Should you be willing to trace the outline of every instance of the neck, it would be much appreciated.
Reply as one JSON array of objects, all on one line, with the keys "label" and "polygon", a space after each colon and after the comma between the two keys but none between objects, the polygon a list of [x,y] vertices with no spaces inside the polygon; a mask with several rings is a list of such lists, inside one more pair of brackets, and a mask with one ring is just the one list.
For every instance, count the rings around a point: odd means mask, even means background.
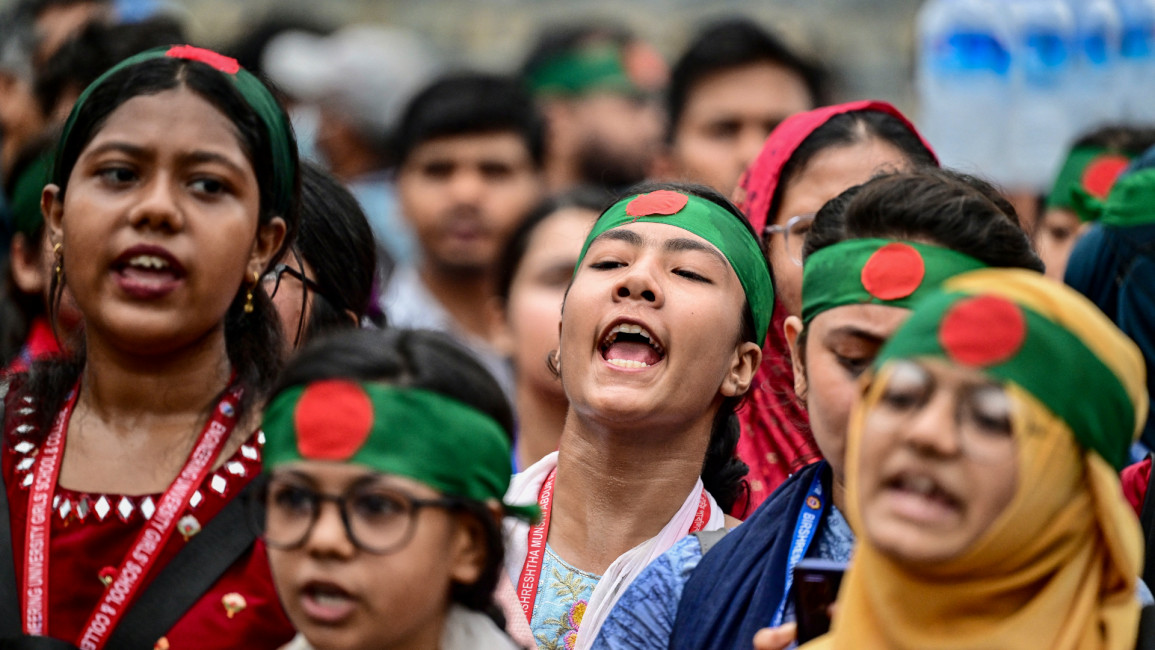
[{"label": "neck", "polygon": [[472,272],[462,273],[439,269],[427,262],[420,271],[422,281],[430,292],[446,310],[461,329],[486,341],[491,341],[493,336],[492,298],[494,293],[491,275],[487,272]]},{"label": "neck", "polygon": [[579,569],[601,575],[623,553],[658,534],[683,505],[699,477],[710,433],[710,417],[682,430],[664,433],[652,430],[623,432],[609,431],[582,421],[570,408],[561,440],[549,535],[549,542],[556,552]]},{"label": "neck", "polygon": [[558,448],[566,418],[567,402],[564,395],[558,396],[522,381],[518,384],[516,392],[516,403],[518,418],[517,449],[517,463],[519,468],[526,468]]}]

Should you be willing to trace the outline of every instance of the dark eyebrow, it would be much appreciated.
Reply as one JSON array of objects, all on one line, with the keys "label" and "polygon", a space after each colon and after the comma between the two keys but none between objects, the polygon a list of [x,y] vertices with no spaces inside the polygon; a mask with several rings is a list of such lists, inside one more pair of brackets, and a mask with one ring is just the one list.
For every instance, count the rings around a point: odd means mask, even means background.
[{"label": "dark eyebrow", "polygon": [[883,343],[889,338],[853,325],[846,325],[833,329],[826,333],[826,337],[837,336],[848,336],[861,339],[865,339],[874,342]]},{"label": "dark eyebrow", "polygon": [[728,266],[729,263],[719,250],[714,247],[696,240],[685,238],[675,238],[666,241],[664,247],[667,252],[694,251],[705,252],[715,257],[719,261]]},{"label": "dark eyebrow", "polygon": [[134,157],[141,157],[145,156],[147,152],[145,148],[125,142],[117,141],[109,141],[96,146],[84,153],[87,155],[97,155],[106,152],[113,151],[122,152]]},{"label": "dark eyebrow", "polygon": [[220,164],[228,168],[233,172],[241,176],[245,176],[245,170],[232,160],[226,156],[208,151],[198,150],[181,156],[182,161],[193,164],[213,163]]},{"label": "dark eyebrow", "polygon": [[[224,155],[209,151],[199,150],[181,156],[182,161],[188,164],[217,163],[227,167],[236,174],[245,175],[245,170],[232,160]],[[101,154],[107,152],[121,152],[135,158],[144,158],[150,155],[149,148],[121,141],[109,141],[96,146],[86,152],[89,156]]]},{"label": "dark eyebrow", "polygon": [[615,228],[598,235],[593,242],[603,239],[620,241],[631,245],[639,247],[644,244],[644,240],[642,236],[632,231],[620,228]]}]

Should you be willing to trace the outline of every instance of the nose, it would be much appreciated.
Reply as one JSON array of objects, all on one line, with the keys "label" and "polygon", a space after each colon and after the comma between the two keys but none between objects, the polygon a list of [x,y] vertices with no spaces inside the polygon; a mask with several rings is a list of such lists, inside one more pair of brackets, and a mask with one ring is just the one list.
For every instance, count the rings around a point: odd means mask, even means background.
[{"label": "nose", "polygon": [[937,389],[924,404],[913,413],[905,429],[905,442],[923,454],[943,457],[949,457],[961,453],[960,424],[957,414],[957,401],[950,390]]},{"label": "nose", "polygon": [[455,204],[475,204],[480,200],[485,184],[481,173],[474,169],[458,169],[453,175],[449,183],[448,191]]},{"label": "nose", "polygon": [[326,556],[331,557],[348,558],[355,554],[356,549],[348,534],[337,503],[323,500],[319,505],[320,509],[305,542],[305,549],[312,555],[320,557]]},{"label": "nose", "polygon": [[157,173],[143,185],[139,199],[130,211],[130,220],[134,227],[176,232],[183,228],[184,221],[177,195],[179,190],[175,185],[175,180],[165,173]]},{"label": "nose", "polygon": [[643,257],[630,265],[614,285],[614,297],[616,302],[639,300],[647,303],[652,307],[660,307],[664,302],[664,293],[656,276],[657,269],[656,264]]}]

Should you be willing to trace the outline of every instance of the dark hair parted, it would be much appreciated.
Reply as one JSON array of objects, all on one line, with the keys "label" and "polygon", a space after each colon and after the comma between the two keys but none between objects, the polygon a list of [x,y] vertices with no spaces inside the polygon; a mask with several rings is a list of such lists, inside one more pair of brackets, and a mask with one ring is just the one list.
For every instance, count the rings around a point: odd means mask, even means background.
[{"label": "dark hair parted", "polygon": [[[725,512],[733,511],[733,505],[745,490],[745,476],[750,468],[735,454],[741,429],[734,411],[744,402],[745,396],[724,398],[713,420],[710,437],[701,472],[702,483]],[[714,189],[703,185],[688,183],[663,183],[647,182],[632,187],[619,198],[662,190],[669,190],[697,196],[720,206],[742,223],[750,234],[757,239],[752,226],[739,209]],[[762,341],[757,339],[750,303],[746,301],[739,330],[740,340],[761,345]]]},{"label": "dark hair parted", "polygon": [[850,189],[828,203],[819,211],[807,236],[803,252],[804,258],[823,248],[848,239],[867,238],[907,239],[925,241],[966,254],[992,267],[1012,267],[1043,271],[1043,263],[1035,252],[1012,204],[991,184],[977,177],[955,171],[926,167],[921,170],[883,174],[862,185]]},{"label": "dark hair parted", "polygon": [[895,148],[905,157],[912,168],[938,167],[937,160],[918,135],[895,116],[875,110],[860,110],[836,115],[812,132],[793,153],[782,169],[770,205],[766,223],[771,224],[776,222],[785,191],[796,175],[802,172],[816,155],[828,149],[849,146],[877,139]]},{"label": "dark hair parted", "polygon": [[419,145],[436,138],[489,133],[513,133],[523,141],[536,167],[540,169],[544,161],[544,122],[536,106],[522,84],[510,77],[476,72],[466,72],[444,76],[428,86],[412,99],[404,113],[396,134],[397,161],[401,166]]},{"label": "dark hair parted", "polygon": [[[272,395],[276,395],[293,387],[330,379],[344,379],[360,382],[376,382],[431,391],[462,403],[494,419],[512,439],[513,414],[500,386],[467,350],[446,335],[431,331],[396,329],[392,330],[364,330],[343,332],[310,344],[287,366]],[[451,596],[454,602],[502,620],[492,597],[503,568],[504,547],[500,523],[482,503],[461,499],[461,512],[476,518],[484,529],[486,548],[484,568],[474,584],[453,584]]]},{"label": "dark hair parted", "polygon": [[744,17],[736,17],[713,22],[699,32],[672,68],[666,99],[668,118],[666,136],[667,142],[672,142],[689,98],[699,82],[718,73],[757,63],[769,63],[786,69],[801,80],[809,93],[811,106],[825,105],[827,98],[827,74],[819,65],[796,53],[774,34],[764,29],[752,20]]},{"label": "dark hair parted", "polygon": [[[78,112],[67,139],[61,143],[53,175],[61,201],[67,192],[69,177],[82,152],[115,110],[131,99],[185,87],[216,108],[235,126],[240,145],[251,163],[258,183],[260,203],[257,222],[263,227],[279,216],[284,221],[286,233],[280,249],[272,256],[266,272],[294,242],[299,224],[300,174],[296,172],[292,179],[292,198],[276,197],[277,185],[274,175],[272,135],[267,132],[262,121],[225,74],[201,62],[160,56],[117,71],[96,87]],[[253,311],[245,314],[246,288],[239,285],[223,320],[228,358],[240,385],[246,388],[242,408],[261,399],[281,368],[282,333],[272,303],[263,291],[253,291]],[[48,420],[58,411],[66,394],[75,382],[84,362],[82,351],[77,346],[77,358],[33,369],[27,387],[41,399],[39,414]],[[54,321],[63,287],[55,276],[52,282],[50,307]],[[293,170],[298,169],[296,143],[291,141],[288,148]],[[290,207],[287,214],[275,214],[274,206],[286,202]]]},{"label": "dark hair parted", "polygon": [[587,210],[599,214],[609,207],[614,201],[615,195],[604,188],[593,186],[580,186],[558,195],[550,197],[540,202],[518,226],[507,242],[499,259],[497,271],[497,294],[504,303],[508,303],[512,283],[528,250],[530,240],[538,227],[559,211],[572,208]]},{"label": "dark hair parted", "polygon": [[330,331],[357,327],[369,310],[377,265],[377,251],[372,231],[364,212],[355,198],[345,187],[327,172],[313,163],[303,162],[301,169],[300,227],[294,248],[312,269],[315,283],[322,289],[311,305],[309,319],[303,339],[307,340]]}]

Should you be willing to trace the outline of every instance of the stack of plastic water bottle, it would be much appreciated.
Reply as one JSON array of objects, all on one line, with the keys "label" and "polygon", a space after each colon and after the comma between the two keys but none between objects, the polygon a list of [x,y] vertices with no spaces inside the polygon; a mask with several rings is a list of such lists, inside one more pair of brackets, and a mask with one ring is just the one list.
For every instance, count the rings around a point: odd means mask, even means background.
[{"label": "stack of plastic water bottle", "polygon": [[1155,0],[927,0],[919,17],[919,61],[917,81],[920,95],[922,128],[946,165],[979,173],[1015,190],[1046,191],[1068,146],[1080,133],[1108,123],[1155,124]]}]

